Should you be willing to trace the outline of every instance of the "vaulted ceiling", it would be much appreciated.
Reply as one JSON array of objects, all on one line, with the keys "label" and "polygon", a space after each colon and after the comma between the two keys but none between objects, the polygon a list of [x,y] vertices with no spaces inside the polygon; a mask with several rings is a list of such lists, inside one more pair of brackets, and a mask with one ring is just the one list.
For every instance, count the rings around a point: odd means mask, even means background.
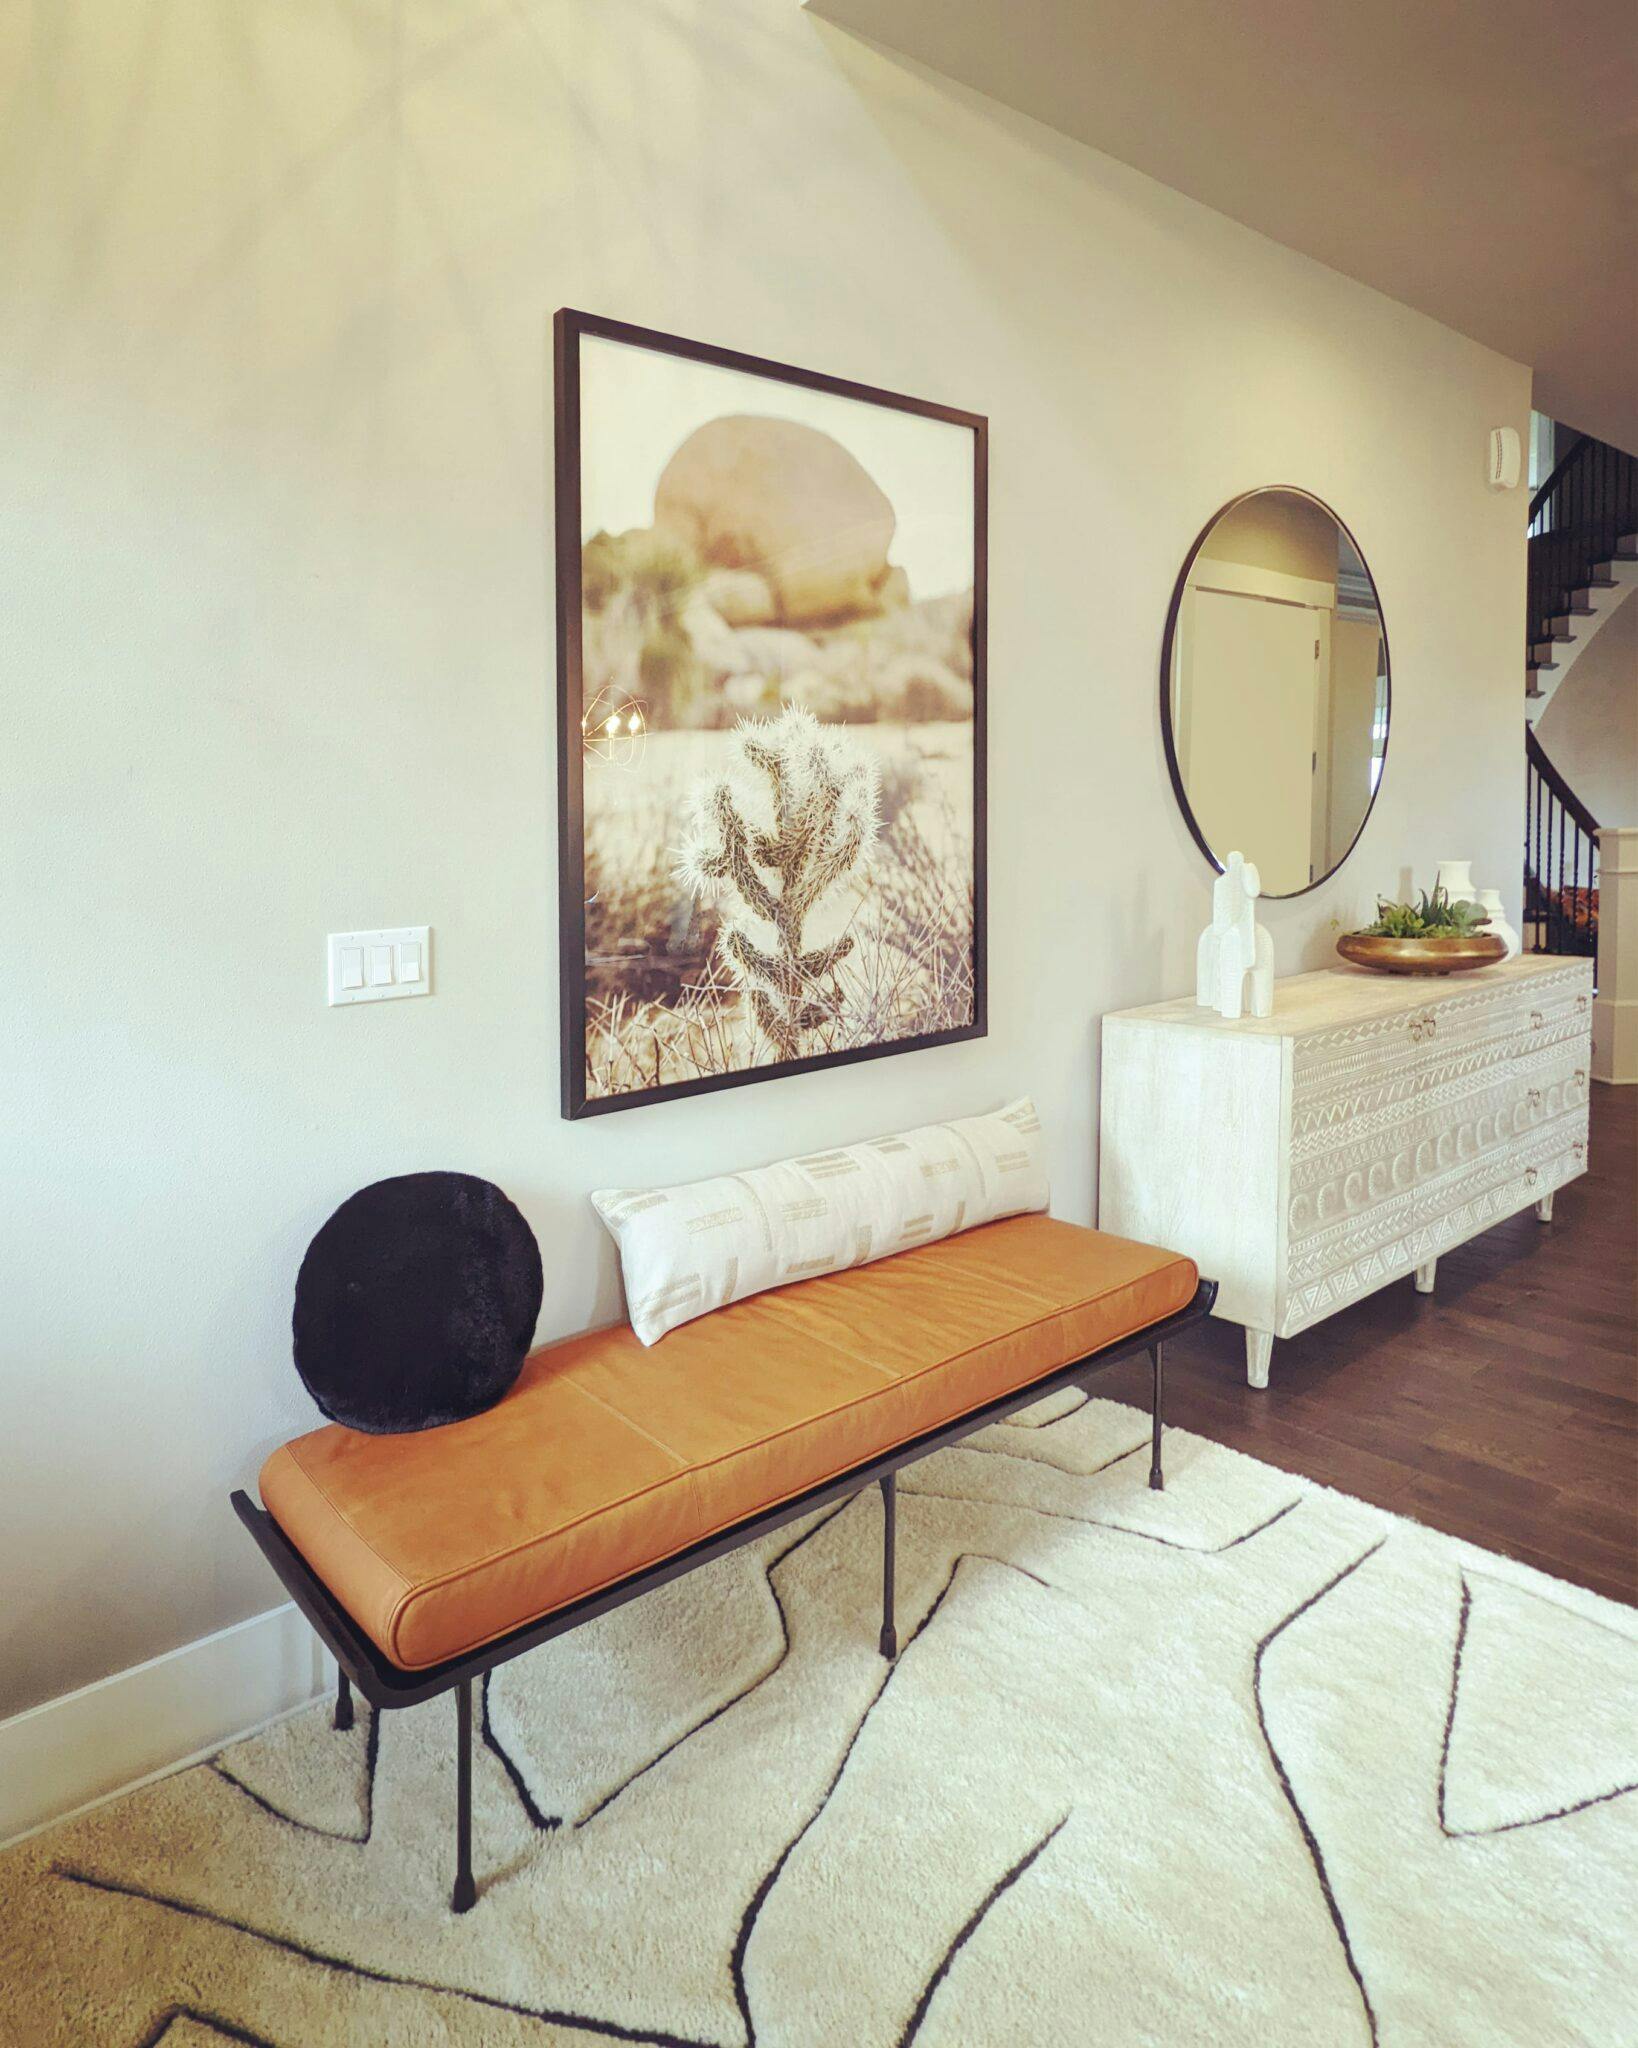
[{"label": "vaulted ceiling", "polygon": [[1560,8],[1535,0],[1367,0],[1319,6],[1303,0],[862,0],[806,0],[811,11],[1030,115],[1534,368],[1538,409],[1638,452],[1638,0],[1585,0]]}]

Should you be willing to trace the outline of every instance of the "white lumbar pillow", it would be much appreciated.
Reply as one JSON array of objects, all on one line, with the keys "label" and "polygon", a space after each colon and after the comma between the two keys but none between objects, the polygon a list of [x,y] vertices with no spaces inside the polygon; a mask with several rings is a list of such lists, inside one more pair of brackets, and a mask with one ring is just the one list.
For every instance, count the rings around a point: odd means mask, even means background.
[{"label": "white lumbar pillow", "polygon": [[1010,1215],[1045,1210],[1049,1196],[1037,1113],[1027,1097],[998,1112],[920,1128],[735,1174],[668,1188],[597,1190],[590,1199],[619,1246],[630,1322],[645,1346],[681,1323],[771,1288],[843,1270]]}]

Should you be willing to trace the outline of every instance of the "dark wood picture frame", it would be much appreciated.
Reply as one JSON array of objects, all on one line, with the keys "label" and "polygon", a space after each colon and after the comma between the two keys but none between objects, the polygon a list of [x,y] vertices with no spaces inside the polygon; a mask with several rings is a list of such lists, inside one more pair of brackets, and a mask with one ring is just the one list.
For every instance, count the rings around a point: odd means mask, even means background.
[{"label": "dark wood picture frame", "polygon": [[[987,866],[986,713],[988,421],[980,414],[570,308],[555,313],[554,336],[560,1039],[562,1115],[568,1120],[983,1037],[987,1031]],[[586,1006],[582,601],[580,344],[583,337],[594,337],[936,420],[969,431],[973,438],[972,488],[973,572],[972,649],[973,713],[972,958],[973,986],[971,1017],[966,1025],[839,1050],[812,1054],[605,1096],[587,1095]]]},{"label": "dark wood picture frame", "polygon": [[[1161,725],[1166,763],[1175,799],[1192,838],[1216,874],[1224,873],[1224,863],[1209,844],[1189,802],[1178,757],[1173,722],[1171,685],[1174,649],[1183,600],[1196,559],[1215,528],[1229,514],[1248,501],[1272,493],[1303,499],[1330,518],[1355,550],[1376,599],[1385,666],[1385,697],[1387,720],[1382,756],[1384,777],[1392,722],[1392,653],[1380,593],[1368,561],[1351,530],[1330,505],[1313,493],[1294,485],[1270,484],[1242,492],[1218,508],[1200,530],[1184,559],[1173,588],[1164,629],[1159,676]],[[1381,788],[1380,776],[1348,847],[1324,874],[1316,877],[1299,890],[1263,893],[1262,901],[1288,901],[1310,893],[1332,878],[1355,850],[1371,816]]]}]

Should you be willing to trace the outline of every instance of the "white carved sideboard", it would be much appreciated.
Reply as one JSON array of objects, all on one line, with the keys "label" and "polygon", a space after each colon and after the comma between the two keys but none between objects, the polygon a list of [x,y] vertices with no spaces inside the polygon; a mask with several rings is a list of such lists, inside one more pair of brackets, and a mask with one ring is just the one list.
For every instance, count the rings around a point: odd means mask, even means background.
[{"label": "white carved sideboard", "polygon": [[1103,1018],[1099,1222],[1103,1229],[1187,1253],[1221,1285],[1215,1312],[1245,1326],[1248,1379],[1266,1387],[1273,1338],[1291,1336],[1389,1282],[1414,1273],[1418,1290],[1431,1293],[1438,1254],[1531,1204],[1550,1221],[1553,1190],[1586,1171],[1592,962],[1556,956],[1527,956],[1476,972],[1440,979],[1387,976],[1344,966],[1277,980],[1272,1016],[1227,1020],[1185,998]]}]

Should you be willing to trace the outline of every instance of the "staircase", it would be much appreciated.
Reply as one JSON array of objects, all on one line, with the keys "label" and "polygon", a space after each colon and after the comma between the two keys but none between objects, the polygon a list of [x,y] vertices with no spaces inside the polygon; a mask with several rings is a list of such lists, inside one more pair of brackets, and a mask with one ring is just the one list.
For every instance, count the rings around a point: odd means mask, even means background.
[{"label": "staircase", "polygon": [[1524,945],[1530,951],[1597,957],[1598,899],[1599,825],[1556,769],[1533,731],[1526,727],[1527,768],[1524,885]]},{"label": "staircase", "polygon": [[1529,515],[1526,680],[1527,718],[1534,719],[1603,619],[1638,585],[1638,458],[1586,436],[1574,443],[1530,501]]}]

